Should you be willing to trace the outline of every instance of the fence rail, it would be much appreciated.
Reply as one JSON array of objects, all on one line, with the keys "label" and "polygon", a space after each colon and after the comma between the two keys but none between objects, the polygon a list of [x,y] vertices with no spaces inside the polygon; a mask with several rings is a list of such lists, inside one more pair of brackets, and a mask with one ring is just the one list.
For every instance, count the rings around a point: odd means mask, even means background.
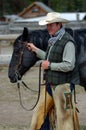
[{"label": "fence rail", "polygon": [[[4,52],[3,52],[3,45],[9,45],[7,43],[13,43],[16,38],[19,36],[20,34],[4,34],[4,35],[0,35],[0,66],[8,65],[11,59],[11,54],[8,54],[8,53],[7,54],[4,54]],[[5,41],[5,42],[2,42]],[[2,52],[3,52],[3,53]],[[6,53],[6,52],[5,53]]]},{"label": "fence rail", "polygon": [[3,55],[4,54],[0,55],[0,66],[1,66],[9,65],[10,59],[11,61],[11,56],[13,55],[9,54]]},{"label": "fence rail", "polygon": [[20,35],[18,34],[3,34],[5,35],[0,35],[0,41],[4,41],[2,40],[7,41],[8,40],[9,41],[14,40]]}]

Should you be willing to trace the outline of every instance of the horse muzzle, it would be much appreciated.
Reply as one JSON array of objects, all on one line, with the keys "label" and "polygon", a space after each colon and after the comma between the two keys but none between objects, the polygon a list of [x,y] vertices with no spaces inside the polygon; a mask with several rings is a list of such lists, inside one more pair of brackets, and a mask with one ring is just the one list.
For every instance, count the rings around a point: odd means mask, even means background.
[{"label": "horse muzzle", "polygon": [[8,76],[10,80],[11,83],[15,83],[19,80],[21,80],[21,78],[20,74],[16,73],[14,75],[10,75]]}]

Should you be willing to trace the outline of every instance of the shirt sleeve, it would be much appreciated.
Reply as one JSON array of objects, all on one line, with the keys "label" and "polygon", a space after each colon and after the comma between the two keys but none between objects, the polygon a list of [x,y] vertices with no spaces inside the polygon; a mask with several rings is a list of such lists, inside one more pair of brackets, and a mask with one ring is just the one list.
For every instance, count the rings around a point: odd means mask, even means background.
[{"label": "shirt sleeve", "polygon": [[38,58],[41,58],[39,59],[44,60],[45,58],[46,52],[42,51],[44,50],[38,49],[36,53]]},{"label": "shirt sleeve", "polygon": [[70,40],[65,46],[62,59],[62,62],[58,63],[52,63],[51,61],[51,70],[56,71],[60,71],[65,72],[72,71],[74,69],[75,65],[75,46],[74,45]]}]

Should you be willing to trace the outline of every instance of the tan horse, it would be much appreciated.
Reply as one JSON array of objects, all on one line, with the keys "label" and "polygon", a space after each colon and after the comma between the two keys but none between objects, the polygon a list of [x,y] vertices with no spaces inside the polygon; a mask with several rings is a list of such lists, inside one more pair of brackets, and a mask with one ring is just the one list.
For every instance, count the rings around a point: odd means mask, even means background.
[{"label": "tan horse", "polygon": [[[50,122],[52,126],[53,123],[55,119],[56,121],[56,126],[55,130],[79,130],[79,123],[77,114],[76,107],[74,100],[73,94],[71,95],[69,86],[69,84],[61,84],[63,85],[58,85],[54,90],[52,86],[52,88],[53,98],[47,93],[46,94],[46,113],[45,110],[45,86],[42,87],[39,101],[35,109],[34,108],[33,118],[32,116],[31,126],[29,130],[40,130],[41,127],[44,122],[44,117],[46,117],[47,113],[51,113],[50,116]],[[51,110],[52,111],[54,106],[55,106],[56,114],[56,118],[52,120],[51,116],[52,114]],[[67,101],[65,94],[67,94],[68,93],[71,98],[69,97],[69,101]],[[53,99],[54,98],[54,101]]]}]

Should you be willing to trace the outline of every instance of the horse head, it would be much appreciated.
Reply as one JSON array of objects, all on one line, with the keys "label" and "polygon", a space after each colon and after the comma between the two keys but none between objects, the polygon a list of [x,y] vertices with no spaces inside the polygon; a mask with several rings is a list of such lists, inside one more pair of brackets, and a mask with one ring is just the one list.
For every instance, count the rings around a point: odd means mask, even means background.
[{"label": "horse head", "polygon": [[[11,82],[13,83],[17,81],[16,77],[17,75],[18,79],[21,79],[22,77],[25,73],[26,72],[39,60],[36,56],[36,54],[28,50],[26,49],[28,48],[26,48],[24,43],[26,42],[30,42],[34,43],[37,47],[45,51],[46,51],[48,43],[48,40],[50,36],[49,35],[47,30],[38,30],[30,31],[26,28],[24,28],[22,35],[19,36],[15,41],[13,45],[13,51],[11,60],[9,66],[8,76],[9,76]],[[72,29],[66,28],[67,33],[68,31],[73,37],[73,33]]]},{"label": "horse head", "polygon": [[14,43],[13,50],[13,52],[11,60],[9,66],[9,70],[8,75],[10,79],[11,82],[13,83],[17,81],[17,77],[19,79],[21,79],[23,75],[24,75],[26,71],[30,69],[30,67],[32,67],[36,62],[36,61],[40,60],[36,57],[36,54],[30,51],[26,48],[24,43],[27,42],[31,42],[35,44],[35,46],[36,46],[41,49],[45,51],[47,47],[47,43],[49,42],[47,42],[49,38],[49,34],[48,34],[47,30],[40,30],[30,31],[26,28],[24,28],[22,35],[17,38]]}]

